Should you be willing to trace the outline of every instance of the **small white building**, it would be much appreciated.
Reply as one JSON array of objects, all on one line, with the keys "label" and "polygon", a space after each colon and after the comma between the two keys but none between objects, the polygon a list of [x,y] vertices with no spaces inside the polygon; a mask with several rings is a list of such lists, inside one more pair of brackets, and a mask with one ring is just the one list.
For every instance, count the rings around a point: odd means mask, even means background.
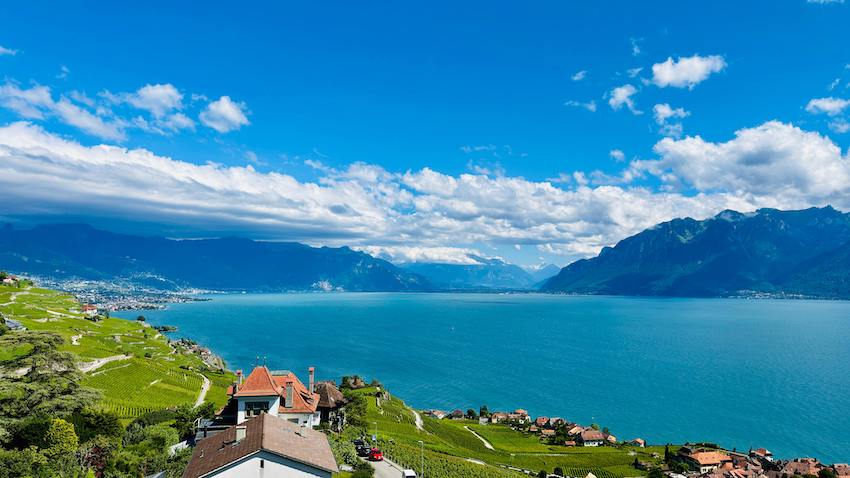
[{"label": "small white building", "polygon": [[188,465],[182,476],[188,478],[328,478],[339,471],[326,437],[323,433],[265,413],[261,414],[211,437],[202,440],[194,450]]},{"label": "small white building", "polygon": [[255,367],[243,383],[237,384],[231,391],[232,400],[236,400],[236,423],[240,424],[263,413],[279,417],[295,424],[310,427],[314,427],[320,425],[321,415],[317,410],[320,396],[314,389],[314,367],[309,368],[309,387],[305,387],[303,383],[290,371],[271,371],[265,366]]}]

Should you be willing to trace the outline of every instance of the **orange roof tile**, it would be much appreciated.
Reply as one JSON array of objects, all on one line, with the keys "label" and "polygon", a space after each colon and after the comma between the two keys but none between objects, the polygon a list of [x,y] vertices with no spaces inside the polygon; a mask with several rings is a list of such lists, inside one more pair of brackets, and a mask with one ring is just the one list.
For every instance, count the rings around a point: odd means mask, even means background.
[{"label": "orange roof tile", "polygon": [[239,385],[237,390],[234,396],[238,397],[245,396],[265,396],[280,395],[280,391],[267,367],[263,366],[257,366],[245,380],[243,384]]}]

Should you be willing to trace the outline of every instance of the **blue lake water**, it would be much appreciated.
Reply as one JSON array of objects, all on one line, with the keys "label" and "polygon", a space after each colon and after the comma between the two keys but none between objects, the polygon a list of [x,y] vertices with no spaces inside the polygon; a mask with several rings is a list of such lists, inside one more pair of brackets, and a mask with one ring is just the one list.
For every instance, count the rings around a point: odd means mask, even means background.
[{"label": "blue lake water", "polygon": [[600,423],[622,439],[641,437],[653,443],[709,440],[730,448],[767,447],[780,457],[814,456],[827,461],[850,461],[850,302],[818,301],[626,298],[540,295],[343,293],[335,294],[281,294],[213,296],[213,301],[173,305],[167,310],[146,312],[149,322],[179,326],[178,336],[189,337],[221,354],[231,368],[250,369],[259,354],[272,369],[292,369],[306,381],[306,367],[316,365],[318,380],[353,374],[377,378],[410,405],[420,408],[475,408],[486,403],[491,410],[525,408],[533,415],[559,416],[585,424]]}]

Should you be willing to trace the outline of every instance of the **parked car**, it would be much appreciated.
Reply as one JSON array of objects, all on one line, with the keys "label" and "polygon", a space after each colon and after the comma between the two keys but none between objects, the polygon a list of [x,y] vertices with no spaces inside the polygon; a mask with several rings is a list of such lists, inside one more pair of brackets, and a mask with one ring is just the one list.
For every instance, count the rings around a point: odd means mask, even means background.
[{"label": "parked car", "polygon": [[406,469],[402,471],[402,473],[401,478],[417,478],[417,476],[414,470],[408,469]]},{"label": "parked car", "polygon": [[369,455],[369,459],[373,461],[382,461],[383,459],[383,455],[380,449],[376,448],[372,448]]},{"label": "parked car", "polygon": [[366,443],[362,440],[358,439],[353,441],[356,451],[357,455],[361,457],[368,457],[371,451],[371,447]]}]

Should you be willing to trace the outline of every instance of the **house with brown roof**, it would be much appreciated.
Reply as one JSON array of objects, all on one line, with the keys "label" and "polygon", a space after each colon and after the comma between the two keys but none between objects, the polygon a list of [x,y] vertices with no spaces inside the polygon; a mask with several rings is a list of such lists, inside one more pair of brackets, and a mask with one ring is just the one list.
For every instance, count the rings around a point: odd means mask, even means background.
[{"label": "house with brown roof", "polygon": [[728,464],[731,465],[732,459],[726,454],[722,452],[714,450],[698,450],[686,455],[680,455],[685,463],[687,463],[691,470],[699,472],[701,474],[710,473]]},{"label": "house with brown roof", "polygon": [[799,458],[786,462],[780,471],[789,475],[818,475],[819,471],[824,467],[816,458]]},{"label": "house with brown roof", "polygon": [[630,443],[634,445],[642,448],[646,446],[646,441],[641,438],[636,438],[630,441]]},{"label": "house with brown roof", "polygon": [[504,412],[496,412],[491,414],[490,419],[491,423],[499,423],[508,420],[508,413]]},{"label": "house with brown roof", "polygon": [[319,400],[317,410],[320,413],[320,422],[330,424],[331,428],[337,430],[341,430],[344,413],[343,415],[342,411],[348,402],[343,393],[336,387],[336,383],[332,381],[320,381],[315,384],[315,391],[319,396]]},{"label": "house with brown roof", "polygon": [[322,433],[266,413],[261,414],[202,441],[197,445],[182,478],[243,477],[256,476],[267,478],[323,477],[328,478],[339,471],[326,436]]},{"label": "house with brown roof", "polygon": [[535,421],[535,425],[539,427],[543,427],[547,425],[549,421],[549,418],[544,416],[539,416],[541,417],[537,417]]},{"label": "house with brown roof", "polygon": [[580,432],[578,441],[584,446],[587,447],[596,447],[600,446],[604,444],[606,440],[605,435],[600,431],[592,428],[587,428]]},{"label": "house with brown roof", "polygon": [[263,413],[282,418],[296,424],[311,427],[318,426],[322,418],[317,410],[321,396],[314,389],[314,367],[309,367],[309,387],[305,387],[295,374],[290,371],[271,371],[265,366],[257,366],[245,379],[243,383],[239,383],[230,388],[231,400],[236,402],[236,424],[240,424]]},{"label": "house with brown roof", "polygon": [[832,466],[834,472],[837,477],[841,478],[845,478],[850,477],[850,465],[843,463],[837,463]]}]

